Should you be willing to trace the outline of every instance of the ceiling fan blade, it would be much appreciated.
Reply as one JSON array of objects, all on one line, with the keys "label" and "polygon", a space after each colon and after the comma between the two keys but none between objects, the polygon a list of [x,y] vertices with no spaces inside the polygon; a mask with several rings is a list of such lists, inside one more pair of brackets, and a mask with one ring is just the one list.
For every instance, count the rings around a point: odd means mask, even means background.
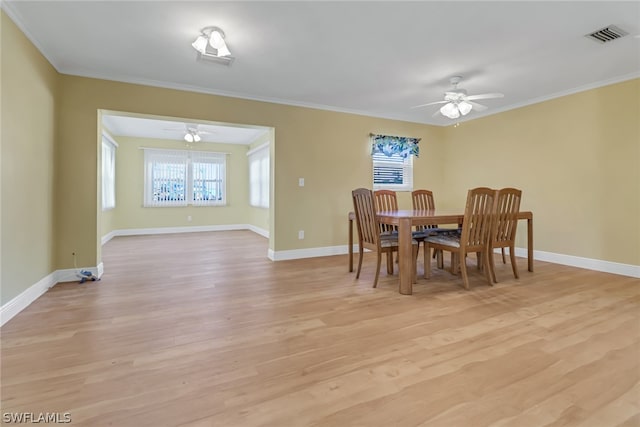
[{"label": "ceiling fan blade", "polygon": [[440,109],[437,109],[433,115],[431,116],[434,118],[441,116],[439,117],[442,117],[443,116],[441,112],[440,113]]},{"label": "ceiling fan blade", "polygon": [[449,101],[444,100],[442,101],[431,102],[429,103],[423,104],[411,107],[411,109],[419,108],[427,106],[439,104],[443,104],[449,102]]},{"label": "ceiling fan blade", "polygon": [[473,106],[473,110],[478,111],[483,111],[487,109],[488,107],[478,103],[472,101],[468,101],[467,99],[467,102]]},{"label": "ceiling fan blade", "polygon": [[489,99],[496,98],[500,98],[504,97],[504,94],[500,93],[485,93],[487,94],[482,94],[467,96],[466,99],[468,100]]}]

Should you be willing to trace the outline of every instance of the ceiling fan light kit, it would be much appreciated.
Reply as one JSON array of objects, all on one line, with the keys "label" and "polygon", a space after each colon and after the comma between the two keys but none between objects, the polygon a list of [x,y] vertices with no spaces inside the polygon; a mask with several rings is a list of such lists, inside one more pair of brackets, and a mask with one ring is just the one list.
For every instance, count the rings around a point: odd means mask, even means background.
[{"label": "ceiling fan light kit", "polygon": [[218,27],[214,26],[210,26],[202,29],[200,34],[192,44],[192,46],[198,53],[198,59],[211,61],[229,66],[235,58],[231,56],[231,53],[226,44],[225,39],[226,37],[224,32]]},{"label": "ceiling fan light kit", "polygon": [[198,131],[193,129],[189,129],[185,134],[184,136],[184,140],[189,143],[195,142],[199,142],[201,141],[201,137],[198,132]]},{"label": "ceiling fan light kit", "polygon": [[450,78],[450,82],[453,88],[445,93],[443,101],[437,101],[416,106],[415,108],[439,104],[444,104],[439,110],[435,112],[434,117],[440,114],[450,119],[455,119],[468,114],[473,110],[480,111],[485,111],[487,107],[473,101],[479,99],[485,99],[500,98],[504,96],[502,93],[488,93],[468,96],[466,89],[459,89],[457,86],[463,78],[460,76],[454,76]]}]

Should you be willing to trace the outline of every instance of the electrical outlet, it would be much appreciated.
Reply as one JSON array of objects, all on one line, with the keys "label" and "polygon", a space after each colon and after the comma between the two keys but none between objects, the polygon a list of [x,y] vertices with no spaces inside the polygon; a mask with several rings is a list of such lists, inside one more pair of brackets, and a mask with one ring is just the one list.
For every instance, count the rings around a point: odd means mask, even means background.
[{"label": "electrical outlet", "polygon": [[299,240],[303,240],[304,238],[304,230],[299,230],[298,233],[298,238]]},{"label": "electrical outlet", "polygon": [[299,178],[299,180],[298,184],[300,187],[304,187],[305,183],[305,182],[304,178]]},{"label": "electrical outlet", "polygon": [[188,216],[187,217],[187,221],[190,222],[192,221],[192,216],[190,215]]}]

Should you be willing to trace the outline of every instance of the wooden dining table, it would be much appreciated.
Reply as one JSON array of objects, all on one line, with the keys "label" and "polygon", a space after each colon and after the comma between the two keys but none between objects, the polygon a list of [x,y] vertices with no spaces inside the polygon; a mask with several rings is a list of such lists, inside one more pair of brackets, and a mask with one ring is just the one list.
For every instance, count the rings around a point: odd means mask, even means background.
[{"label": "wooden dining table", "polygon": [[[380,223],[397,226],[398,230],[399,257],[399,293],[408,295],[412,294],[412,226],[429,225],[462,224],[464,217],[464,213],[435,210],[398,210],[394,211],[379,212],[377,216]],[[533,273],[533,214],[529,211],[520,211],[516,217],[520,220],[527,220],[527,248],[528,270]],[[353,223],[356,214],[349,212],[349,272],[353,271]]]}]

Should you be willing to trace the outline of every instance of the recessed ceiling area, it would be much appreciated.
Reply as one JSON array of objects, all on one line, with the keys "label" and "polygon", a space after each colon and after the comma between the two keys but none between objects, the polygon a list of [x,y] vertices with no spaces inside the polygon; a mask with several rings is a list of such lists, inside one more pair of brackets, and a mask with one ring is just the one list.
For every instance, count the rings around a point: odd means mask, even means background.
[{"label": "recessed ceiling area", "polygon": [[113,114],[103,114],[102,119],[104,128],[114,136],[119,136],[160,139],[179,141],[184,141],[184,136],[188,129],[196,127],[201,138],[200,143],[217,143],[249,145],[269,131],[268,128],[253,126],[245,126],[222,124],[217,124],[206,122],[189,120],[181,121],[165,119],[145,118]]},{"label": "recessed ceiling area", "polygon": [[[3,0],[1,6],[59,73],[316,108],[444,126],[489,115],[604,85],[640,77],[640,1],[283,1],[37,1]],[[411,107],[442,100],[453,76],[463,77],[459,87],[471,94],[502,93],[505,97],[485,100],[486,110],[475,110],[455,120],[436,114],[439,106]],[[230,66],[197,60],[198,54],[192,44],[204,28],[215,26],[225,31],[225,42],[235,58]],[[596,43],[588,35],[606,28],[616,28],[626,35],[605,43]]]}]

